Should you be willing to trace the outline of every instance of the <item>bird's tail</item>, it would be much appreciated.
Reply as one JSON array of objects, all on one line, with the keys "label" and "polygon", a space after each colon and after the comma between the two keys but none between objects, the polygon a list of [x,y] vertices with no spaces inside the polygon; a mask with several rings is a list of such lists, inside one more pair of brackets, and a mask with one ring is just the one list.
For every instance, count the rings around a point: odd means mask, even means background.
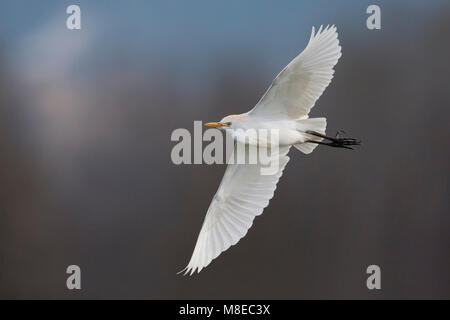
[{"label": "bird's tail", "polygon": [[[303,133],[308,131],[312,131],[317,132],[325,136],[326,127],[327,125],[326,118],[312,118],[300,120],[297,121],[297,130]],[[295,144],[294,147],[306,154],[310,154],[317,146],[319,144],[315,143],[308,142],[306,143]],[[324,139],[318,136],[311,136],[308,135],[308,140],[320,142]]]}]

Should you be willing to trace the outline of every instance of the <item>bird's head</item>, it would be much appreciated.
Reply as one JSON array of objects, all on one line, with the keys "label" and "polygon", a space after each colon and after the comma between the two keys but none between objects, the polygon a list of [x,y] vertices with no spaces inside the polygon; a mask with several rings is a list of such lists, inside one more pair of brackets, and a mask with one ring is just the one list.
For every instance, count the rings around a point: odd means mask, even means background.
[{"label": "bird's head", "polygon": [[212,127],[221,129],[232,128],[236,128],[238,123],[244,120],[245,120],[245,114],[241,114],[239,115],[230,115],[225,117],[219,122],[210,122],[203,124],[207,127]]}]

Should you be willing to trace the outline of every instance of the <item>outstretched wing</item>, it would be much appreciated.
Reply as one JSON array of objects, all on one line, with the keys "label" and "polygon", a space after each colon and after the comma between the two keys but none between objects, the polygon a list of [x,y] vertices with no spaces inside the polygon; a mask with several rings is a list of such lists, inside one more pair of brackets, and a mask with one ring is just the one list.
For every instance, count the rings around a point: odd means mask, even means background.
[{"label": "outstretched wing", "polygon": [[334,72],[333,68],[336,64],[341,55],[341,50],[335,26],[327,27],[322,31],[322,25],[316,34],[313,26],[309,42],[305,49],[284,68],[273,81],[271,86],[258,103],[249,113],[253,116],[269,117],[272,119],[299,119],[307,116],[310,110],[332,80]]},{"label": "outstretched wing", "polygon": [[275,169],[271,175],[261,175],[262,164],[229,164],[218,189],[210,205],[203,223],[193,254],[187,267],[180,272],[193,274],[196,270],[199,272],[221,253],[244,237],[251,226],[255,217],[261,214],[273,196],[278,181],[289,159],[287,155],[290,147],[282,147],[274,158],[272,154],[271,164]]}]

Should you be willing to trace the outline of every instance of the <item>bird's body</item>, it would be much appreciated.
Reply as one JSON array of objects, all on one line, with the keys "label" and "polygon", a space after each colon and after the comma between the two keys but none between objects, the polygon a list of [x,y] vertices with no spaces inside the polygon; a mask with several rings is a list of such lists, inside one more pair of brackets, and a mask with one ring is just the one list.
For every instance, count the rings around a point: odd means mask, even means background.
[{"label": "bird's body", "polygon": [[[245,114],[232,115],[225,118],[220,122],[232,122],[233,127],[231,132],[234,134],[234,139],[243,143],[261,145],[266,145],[270,146],[272,142],[269,138],[265,140],[265,136],[259,135],[257,136],[258,140],[256,141],[248,137],[249,136],[244,134],[253,130],[257,131],[264,130],[270,131],[275,130],[279,133],[279,138],[276,143],[281,146],[289,146],[300,143],[304,143],[308,139],[307,136],[297,129],[298,122],[294,120],[271,120],[255,117],[248,113]],[[238,130],[242,128],[242,132]]]},{"label": "bird's body", "polygon": [[[287,154],[292,146],[306,154],[311,153],[318,144],[351,149],[352,145],[360,144],[356,139],[325,136],[326,118],[308,118],[309,111],[331,81],[334,73],[333,68],[342,54],[337,37],[336,27],[324,28],[320,27],[317,33],[313,30],[307,47],[281,71],[265,94],[253,109],[243,114],[227,116],[219,122],[207,123],[206,126],[225,129],[232,135],[237,144],[248,144],[273,150],[270,161],[277,164],[276,170],[267,175],[262,173],[262,163],[248,164],[237,163],[229,164],[218,190],[213,199],[208,210],[189,264],[183,271],[192,275],[197,269],[198,273],[223,251],[235,244],[246,234],[256,216],[261,214],[273,196],[278,181],[289,159]],[[252,130],[276,132],[279,139],[273,140],[264,135],[252,136],[248,132]],[[330,142],[321,142],[325,139]]]}]

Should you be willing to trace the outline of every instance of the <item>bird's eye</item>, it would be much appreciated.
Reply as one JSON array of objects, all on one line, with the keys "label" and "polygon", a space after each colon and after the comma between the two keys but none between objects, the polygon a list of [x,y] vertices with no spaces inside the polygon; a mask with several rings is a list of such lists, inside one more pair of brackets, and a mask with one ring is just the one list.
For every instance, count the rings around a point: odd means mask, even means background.
[{"label": "bird's eye", "polygon": [[226,124],[225,122],[226,126],[231,126],[233,124],[230,122],[226,122]]}]

